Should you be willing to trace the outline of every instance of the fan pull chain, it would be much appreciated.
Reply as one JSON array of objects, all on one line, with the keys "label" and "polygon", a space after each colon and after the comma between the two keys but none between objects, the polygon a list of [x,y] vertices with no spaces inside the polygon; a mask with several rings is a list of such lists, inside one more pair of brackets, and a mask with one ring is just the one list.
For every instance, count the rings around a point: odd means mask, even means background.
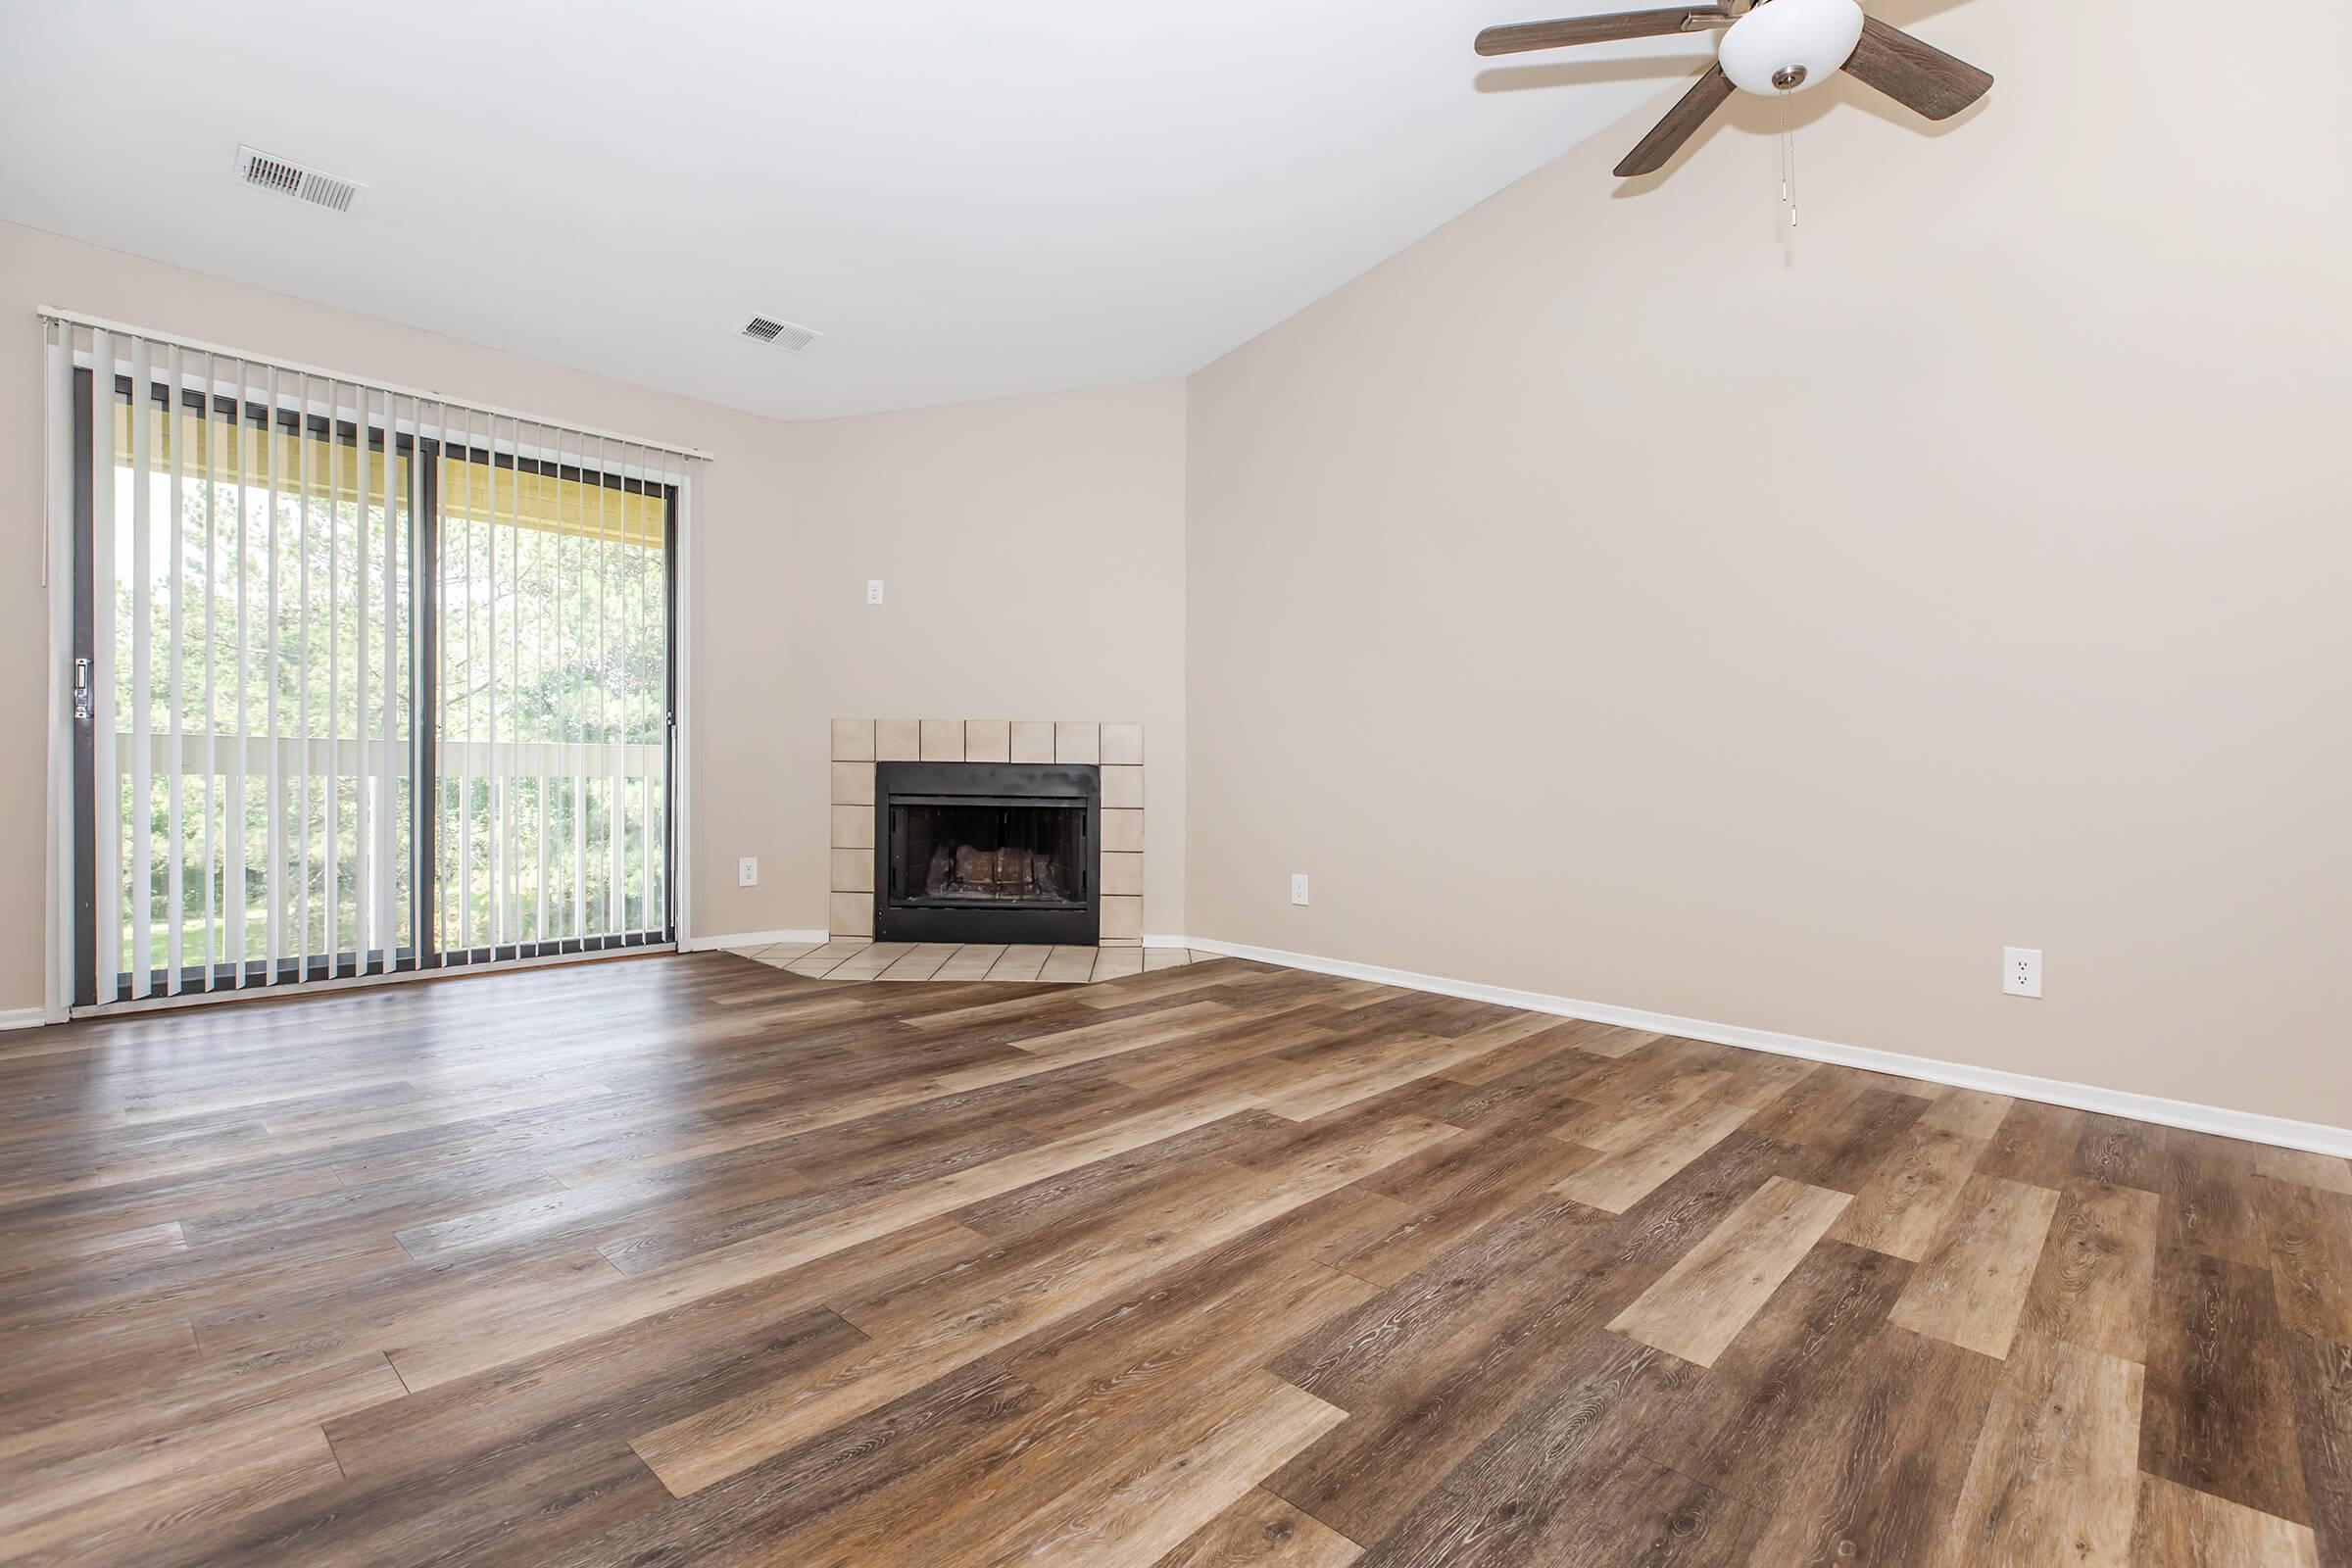
[{"label": "fan pull chain", "polygon": [[1793,133],[1788,120],[1788,91],[1780,94],[1780,134],[1782,167],[1781,199],[1788,210],[1790,227],[1797,226],[1798,209],[1796,197],[1796,164]]}]

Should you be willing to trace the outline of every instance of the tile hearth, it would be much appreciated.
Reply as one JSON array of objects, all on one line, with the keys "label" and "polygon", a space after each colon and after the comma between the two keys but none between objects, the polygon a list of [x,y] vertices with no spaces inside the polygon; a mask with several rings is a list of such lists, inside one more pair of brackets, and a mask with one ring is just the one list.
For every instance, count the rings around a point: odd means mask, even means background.
[{"label": "tile hearth", "polygon": [[723,950],[808,978],[836,981],[1032,982],[1085,984],[1184,965],[1215,956],[1182,948],[1008,946],[843,941],[800,942]]}]

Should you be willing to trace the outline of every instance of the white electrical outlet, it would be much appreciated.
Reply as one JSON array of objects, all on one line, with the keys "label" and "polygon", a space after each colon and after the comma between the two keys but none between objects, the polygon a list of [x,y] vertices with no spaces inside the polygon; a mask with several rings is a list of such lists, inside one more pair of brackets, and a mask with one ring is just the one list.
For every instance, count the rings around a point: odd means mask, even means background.
[{"label": "white electrical outlet", "polygon": [[1291,903],[1296,906],[1306,906],[1309,902],[1309,883],[1308,874],[1301,872],[1293,872],[1291,879]]},{"label": "white electrical outlet", "polygon": [[866,595],[865,602],[870,606],[881,606],[884,602],[884,579],[869,579],[866,584]]},{"label": "white electrical outlet", "polygon": [[2002,965],[2002,990],[2007,995],[2029,998],[2042,998],[2042,951],[2019,948],[2004,948]]},{"label": "white electrical outlet", "polygon": [[739,858],[738,873],[738,887],[753,887],[759,885],[759,860],[757,857],[744,857]]}]

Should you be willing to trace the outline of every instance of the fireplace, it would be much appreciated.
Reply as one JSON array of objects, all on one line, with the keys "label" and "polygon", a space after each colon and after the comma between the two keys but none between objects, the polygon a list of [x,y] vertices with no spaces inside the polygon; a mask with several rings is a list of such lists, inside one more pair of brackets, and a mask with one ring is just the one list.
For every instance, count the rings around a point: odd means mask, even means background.
[{"label": "fireplace", "polygon": [[1073,945],[1096,943],[1100,927],[1100,768],[1084,763],[879,762],[875,769],[874,939],[903,941]]}]

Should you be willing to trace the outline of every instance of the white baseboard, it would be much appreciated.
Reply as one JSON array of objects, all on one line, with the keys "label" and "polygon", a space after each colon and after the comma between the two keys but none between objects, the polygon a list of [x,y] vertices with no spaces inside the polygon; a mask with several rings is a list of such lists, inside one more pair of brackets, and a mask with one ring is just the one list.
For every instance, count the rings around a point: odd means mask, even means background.
[{"label": "white baseboard", "polygon": [[680,946],[681,951],[708,951],[768,946],[789,942],[822,943],[830,939],[825,931],[811,929],[781,929],[696,937]]},{"label": "white baseboard", "polygon": [[0,1031],[22,1029],[40,1026],[53,1021],[42,1006],[0,1009]]},{"label": "white baseboard", "polygon": [[2259,1143],[2341,1156],[2352,1156],[2352,1130],[1785,1034],[1211,939],[1147,936],[1146,946],[1184,946],[1203,952],[1552,1014],[1838,1064]]}]

